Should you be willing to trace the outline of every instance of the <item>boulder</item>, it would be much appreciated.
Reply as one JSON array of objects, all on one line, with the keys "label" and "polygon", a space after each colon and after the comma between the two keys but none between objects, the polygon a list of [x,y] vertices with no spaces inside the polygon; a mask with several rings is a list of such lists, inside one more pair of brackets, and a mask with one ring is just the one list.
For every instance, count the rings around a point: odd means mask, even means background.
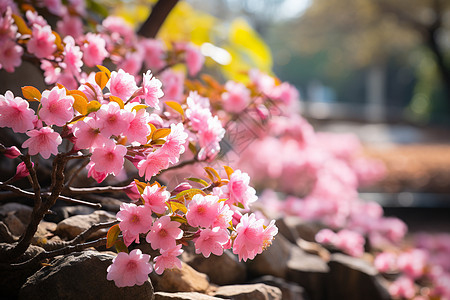
[{"label": "boulder", "polygon": [[23,224],[27,224],[30,222],[31,218],[32,211],[32,207],[18,203],[12,202],[0,206],[0,216],[5,216],[11,213],[12,213],[17,217],[18,217]]},{"label": "boulder", "polygon": [[220,300],[224,298],[219,298],[195,292],[183,292],[173,293],[161,292],[157,292],[156,291],[154,300]]},{"label": "boulder", "polygon": [[114,256],[109,253],[102,253],[95,251],[89,250],[87,251],[73,253],[56,259],[49,264],[52,266],[45,266],[29,278],[22,287],[19,294],[19,299],[153,299],[153,288],[150,280],[147,280],[143,285],[130,287],[120,288],[116,287],[113,281],[106,280],[107,272],[107,268],[112,262]]},{"label": "boulder", "polygon": [[230,250],[225,250],[222,256],[218,256],[211,254],[209,258],[205,258],[203,255],[192,253],[185,251],[182,256],[183,261],[188,264],[196,270],[207,275],[212,283],[220,285],[234,284],[246,281],[246,268],[244,262],[239,262],[236,256]]},{"label": "boulder", "polygon": [[251,282],[254,283],[261,283],[279,288],[282,293],[282,300],[304,300],[308,299],[305,293],[304,288],[297,284],[292,282],[287,281],[281,278],[272,276],[271,275],[267,275],[256,279]]},{"label": "boulder", "polygon": [[287,268],[287,263],[290,257],[291,249],[293,246],[283,235],[277,234],[271,245],[265,250],[260,254],[256,255],[256,257],[252,260],[248,260],[246,264],[249,272],[253,277],[257,277],[267,275],[272,275],[278,277],[286,278]]},{"label": "boulder", "polygon": [[[99,210],[91,214],[87,215],[79,215],[68,218],[58,223],[56,229],[55,234],[69,239],[73,239],[81,233],[89,228],[94,224],[108,222],[116,220],[115,216],[114,214]],[[107,235],[108,228],[106,228],[99,230],[90,237],[92,239]]]},{"label": "boulder", "polygon": [[328,292],[327,299],[357,299],[376,300],[390,299],[384,280],[378,273],[376,269],[365,260],[338,253],[331,255],[331,258],[328,264],[330,268],[329,275],[327,279],[327,290]]},{"label": "boulder", "polygon": [[322,300],[325,296],[325,288],[327,276],[329,268],[325,261],[317,255],[309,254],[297,247],[292,247],[291,255],[287,264],[287,280],[294,282],[305,288],[308,297],[312,300]]},{"label": "boulder", "polygon": [[276,287],[259,283],[261,284],[231,285],[218,287],[216,291],[212,293],[212,295],[221,298],[236,300],[282,300],[282,293],[280,289]]},{"label": "boulder", "polygon": [[182,268],[180,269],[177,268],[164,270],[163,274],[159,275],[154,272],[150,273],[150,277],[156,291],[171,292],[206,292],[210,286],[207,275],[202,273],[198,272],[186,263],[182,262]]},{"label": "boulder", "polygon": [[292,216],[287,216],[277,220],[276,224],[279,229],[279,233],[283,234],[290,242],[295,243],[298,238],[300,238],[311,242],[315,241],[315,235],[322,229],[326,227],[322,224],[309,221],[300,220],[300,218]]}]

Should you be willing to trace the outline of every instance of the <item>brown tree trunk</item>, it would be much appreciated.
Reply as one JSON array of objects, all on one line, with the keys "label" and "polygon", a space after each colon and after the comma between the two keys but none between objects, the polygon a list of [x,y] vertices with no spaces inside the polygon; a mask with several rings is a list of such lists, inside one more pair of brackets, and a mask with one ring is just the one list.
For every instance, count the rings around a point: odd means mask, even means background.
[{"label": "brown tree trunk", "polygon": [[151,13],[147,19],[142,25],[140,29],[139,29],[137,33],[142,36],[149,38],[155,38],[162,25],[170,12],[178,2],[180,0],[159,0],[152,9]]}]

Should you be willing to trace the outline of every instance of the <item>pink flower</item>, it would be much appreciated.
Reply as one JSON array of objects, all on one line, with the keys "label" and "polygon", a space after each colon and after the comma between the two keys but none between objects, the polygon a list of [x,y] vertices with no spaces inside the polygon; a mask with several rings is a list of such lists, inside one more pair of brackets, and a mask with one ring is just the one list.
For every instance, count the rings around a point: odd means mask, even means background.
[{"label": "pink flower", "polygon": [[[27,177],[29,174],[30,176],[29,171],[24,162],[22,162],[18,164],[16,168],[16,172],[13,178],[13,180],[18,180],[22,178]],[[34,166],[34,163],[32,163],[32,166]]]},{"label": "pink flower", "polygon": [[23,48],[18,45],[14,42],[10,40],[6,40],[4,41],[0,41],[0,69],[4,69],[8,72],[13,72],[16,67],[20,66],[22,61],[21,59],[23,52]]},{"label": "pink flower", "polygon": [[126,146],[120,145],[116,145],[114,141],[108,140],[103,147],[98,147],[94,149],[90,161],[94,163],[94,167],[97,172],[102,172],[111,173],[117,175],[122,170],[124,161],[124,157],[127,152]]},{"label": "pink flower", "polygon": [[164,99],[179,101],[181,100],[183,95],[184,81],[184,73],[180,72],[176,72],[171,69],[168,69],[161,73],[160,79],[163,84]]},{"label": "pink flower", "polygon": [[67,12],[67,8],[63,5],[62,0],[43,0],[43,3],[46,8],[53,14],[58,16],[62,16],[66,14]]},{"label": "pink flower", "polygon": [[108,138],[107,138],[101,134],[96,119],[90,117],[86,117],[86,118],[76,123],[73,128],[73,135],[76,137],[75,144],[78,149],[86,149],[100,147],[108,141]]},{"label": "pink flower", "polygon": [[335,246],[341,249],[348,254],[352,256],[359,257],[364,254],[364,247],[365,241],[364,237],[360,234],[349,230],[343,229],[338,232],[336,241]]},{"label": "pink flower", "polygon": [[166,208],[166,202],[169,198],[170,196],[170,192],[166,191],[166,190],[159,187],[159,186],[155,184],[151,186],[146,186],[146,187],[143,192],[142,197],[144,200],[144,205],[148,207],[154,212],[158,214],[162,214],[165,212]]},{"label": "pink flower", "polygon": [[176,240],[182,238],[183,232],[179,227],[180,223],[171,220],[169,216],[163,216],[154,222],[152,227],[146,238],[146,241],[151,244],[151,247],[156,250],[157,249],[167,250],[176,246]]},{"label": "pink flower", "polygon": [[13,159],[21,155],[21,153],[19,149],[15,146],[10,147],[6,148],[5,147],[5,152],[2,153],[7,157],[11,159]]},{"label": "pink flower", "polygon": [[77,75],[81,72],[81,68],[83,64],[82,60],[83,54],[80,49],[80,47],[75,45],[74,37],[70,36],[66,36],[63,41],[64,41],[65,45],[63,55],[64,55],[64,59],[62,64],[61,64],[65,69],[65,70],[69,71],[73,74]]},{"label": "pink flower", "polygon": [[[147,137],[151,132],[150,126],[148,125],[149,121],[149,115],[144,108],[137,111],[132,109],[131,108],[130,116],[130,120],[128,128],[124,133],[127,138],[127,143],[137,142],[140,144],[147,144]],[[129,103],[125,108],[127,109],[133,106],[136,103]]]},{"label": "pink flower", "polygon": [[[133,236],[135,240],[139,241],[139,233],[147,233],[151,229],[153,220],[151,216],[152,212],[149,207],[140,205],[138,206],[134,204],[122,203],[120,206],[120,211],[115,215],[120,222],[118,227],[124,232],[126,231],[128,235]],[[128,247],[131,243],[131,242],[125,243]]]},{"label": "pink flower", "polygon": [[141,160],[138,164],[137,167],[139,171],[139,176],[145,176],[145,180],[150,180],[154,176],[160,172],[161,170],[166,169],[169,165],[169,159],[167,155],[158,149],[153,152],[150,152],[147,156],[145,160]]},{"label": "pink flower", "polygon": [[143,74],[143,80],[142,84],[143,94],[144,95],[140,96],[144,98],[146,104],[154,108],[159,109],[159,98],[163,97],[165,93],[161,90],[162,85],[161,81],[152,76],[150,69],[145,74]]},{"label": "pink flower", "polygon": [[204,57],[201,53],[199,48],[191,44],[190,44],[186,46],[186,61],[189,73],[190,76],[194,76],[199,72],[202,67],[204,63],[205,58]]},{"label": "pink flower", "polygon": [[114,102],[111,102],[107,104],[103,104],[100,108],[96,113],[97,121],[97,126],[99,126],[101,134],[102,134],[106,137],[110,137],[112,135],[118,136],[128,129],[129,124],[133,116],[130,111],[126,111],[121,109],[118,103]]},{"label": "pink flower", "polygon": [[123,191],[125,192],[130,199],[134,202],[140,199],[141,195],[142,194],[140,194],[135,181],[133,181],[126,187],[125,187]]},{"label": "pink flower", "polygon": [[208,258],[210,255],[212,253],[218,256],[223,255],[223,246],[229,241],[229,236],[227,230],[219,228],[220,227],[216,227],[212,229],[207,228],[201,231],[199,238],[195,242],[195,251],[197,254],[202,253],[204,257]]},{"label": "pink flower", "polygon": [[133,29],[129,24],[125,22],[125,20],[120,17],[114,16],[110,16],[103,20],[102,25],[106,30],[110,32],[113,39],[114,40],[119,42],[120,39],[122,39],[127,43],[131,42],[131,40],[135,38],[135,35]]},{"label": "pink flower", "polygon": [[140,46],[143,50],[144,54],[144,61],[147,68],[154,69],[160,69],[165,66],[164,57],[165,49],[162,41],[153,39],[142,39],[140,42]]},{"label": "pink flower", "polygon": [[188,139],[188,134],[184,132],[184,127],[182,123],[176,124],[171,124],[171,133],[167,136],[166,141],[160,149],[164,153],[168,156],[169,162],[173,164],[177,163],[181,154],[184,153],[185,149],[184,145],[186,142],[187,137]]},{"label": "pink flower", "polygon": [[402,276],[395,280],[389,287],[389,293],[390,293],[392,297],[399,298],[404,298],[409,299],[413,298],[416,293],[414,283],[412,279],[408,277],[404,276]]},{"label": "pink flower", "polygon": [[220,147],[219,143],[225,135],[225,129],[223,128],[221,123],[217,116],[208,119],[206,126],[197,133],[200,146],[202,148],[198,155],[200,160],[212,158],[216,156],[220,152]]},{"label": "pink flower", "polygon": [[315,239],[318,243],[325,244],[330,244],[334,245],[336,242],[337,237],[336,233],[329,229],[322,229],[316,234]]},{"label": "pink flower", "polygon": [[125,71],[121,69],[117,72],[115,71],[111,72],[111,77],[107,84],[107,88],[108,87],[112,95],[121,98],[125,103],[131,95],[137,90],[137,88],[134,76],[130,74],[125,72]]},{"label": "pink flower", "polygon": [[53,34],[50,26],[41,26],[35,23],[32,28],[32,34],[31,38],[27,44],[27,48],[30,53],[35,55],[39,58],[51,58],[53,54],[56,50],[56,46],[55,42],[56,38]]},{"label": "pink flower", "polygon": [[223,202],[220,202],[219,209],[219,214],[211,227],[213,228],[215,227],[219,227],[223,229],[225,229],[230,226],[230,222],[232,221],[234,212],[232,211],[228,205]]},{"label": "pink flower", "polygon": [[75,99],[71,96],[66,95],[66,90],[63,88],[54,87],[51,91],[46,90],[42,93],[41,104],[42,106],[39,112],[39,115],[42,121],[43,121],[48,125],[53,125],[62,126],[72,119],[74,115],[73,104]]},{"label": "pink flower", "polygon": [[231,174],[229,182],[227,186],[224,186],[224,190],[228,193],[229,201],[232,204],[238,205],[240,203],[244,208],[248,209],[249,205],[257,200],[256,192],[255,189],[249,186],[250,178],[247,173],[244,173],[239,170],[236,170]]},{"label": "pink flower", "polygon": [[165,269],[169,269],[176,268],[181,269],[182,267],[181,261],[179,260],[177,256],[181,255],[183,251],[181,248],[183,246],[180,244],[178,245],[166,250],[161,249],[160,251],[161,255],[154,258],[154,264],[155,271],[159,276],[163,273]]},{"label": "pink flower", "polygon": [[82,35],[83,33],[83,24],[80,18],[76,16],[72,16],[69,14],[65,15],[64,15],[63,19],[57,22],[57,28],[58,32],[64,36],[71,36],[76,39]]},{"label": "pink flower", "polygon": [[397,259],[397,264],[399,269],[407,275],[412,278],[419,278],[424,274],[424,270],[427,264],[428,258],[427,252],[423,250],[417,249],[413,249],[413,250],[406,252],[400,254]]},{"label": "pink flower", "polygon": [[96,65],[101,65],[104,59],[108,56],[108,52],[106,49],[106,43],[104,39],[98,34],[91,33],[87,33],[85,37],[85,41],[82,46],[83,56],[84,61],[87,66],[92,67]]},{"label": "pink flower", "polygon": [[32,155],[40,154],[44,159],[48,159],[52,153],[55,155],[58,153],[58,145],[62,143],[62,139],[60,135],[52,129],[48,127],[43,127],[38,130],[31,130],[26,133],[30,138],[25,141],[22,145],[23,148],[29,148],[28,153]]},{"label": "pink flower", "polygon": [[241,217],[240,222],[236,227],[236,231],[237,235],[234,241],[233,246],[233,253],[238,254],[239,260],[247,261],[247,259],[253,259],[257,254],[262,252],[264,244],[264,236],[263,219],[257,220],[253,213],[250,215],[246,214]]},{"label": "pink flower", "polygon": [[382,252],[375,257],[374,264],[375,268],[380,272],[385,272],[392,271],[396,269],[396,256],[394,253],[390,252]]},{"label": "pink flower", "polygon": [[143,59],[141,51],[135,51],[133,52],[127,52],[124,57],[121,61],[117,63],[117,67],[124,70],[126,72],[130,74],[135,75],[141,70]]},{"label": "pink flower", "polygon": [[92,161],[87,165],[88,173],[88,177],[91,177],[99,183],[101,183],[108,175],[108,173],[106,172],[100,172],[96,171],[94,165],[95,165]]},{"label": "pink flower", "polygon": [[7,91],[4,96],[0,94],[0,127],[11,127],[14,132],[19,133],[23,133],[34,128],[34,121],[38,119],[33,110],[29,108],[29,102],[19,97],[15,97],[11,91]]},{"label": "pink flower", "polygon": [[128,254],[124,252],[120,252],[113,260],[111,265],[107,268],[108,275],[107,273],[107,280],[114,280],[117,287],[124,287],[128,286],[141,285],[148,280],[148,276],[152,271],[152,265],[149,263],[150,255],[144,254],[143,255],[140,249],[135,249]]},{"label": "pink flower", "polygon": [[41,60],[41,68],[44,72],[44,77],[46,85],[47,84],[52,84],[56,82],[61,76],[61,69],[60,67],[56,67],[49,61],[45,60]]},{"label": "pink flower", "polygon": [[228,81],[225,85],[226,92],[222,94],[223,105],[225,110],[229,112],[236,113],[240,113],[249,105],[250,101],[250,90],[247,89],[244,84],[231,81]]},{"label": "pink flower", "polygon": [[219,210],[220,206],[219,201],[219,197],[211,195],[204,196],[200,194],[196,194],[189,203],[187,208],[186,217],[187,221],[191,226],[196,227],[200,226],[205,228],[211,226],[215,222],[219,215]]}]

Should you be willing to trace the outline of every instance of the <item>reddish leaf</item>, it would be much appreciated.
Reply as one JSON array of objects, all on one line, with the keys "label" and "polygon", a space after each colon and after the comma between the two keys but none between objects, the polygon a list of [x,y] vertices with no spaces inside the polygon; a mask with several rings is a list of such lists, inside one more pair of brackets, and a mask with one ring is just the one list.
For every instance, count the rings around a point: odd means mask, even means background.
[{"label": "reddish leaf", "polygon": [[108,230],[107,235],[107,242],[106,247],[109,248],[113,246],[117,240],[118,237],[121,231],[118,224],[114,225]]}]

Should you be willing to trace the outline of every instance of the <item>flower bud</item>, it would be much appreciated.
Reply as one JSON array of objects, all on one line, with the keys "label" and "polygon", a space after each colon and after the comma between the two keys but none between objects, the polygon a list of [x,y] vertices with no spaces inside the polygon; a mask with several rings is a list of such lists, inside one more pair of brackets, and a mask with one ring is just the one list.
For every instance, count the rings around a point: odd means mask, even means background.
[{"label": "flower bud", "polygon": [[[19,163],[16,169],[16,173],[13,178],[13,180],[18,180],[22,178],[27,177],[29,174],[29,172],[24,162],[20,162],[22,163]],[[34,166],[34,163],[31,164]]]},{"label": "flower bud", "polygon": [[136,184],[135,181],[132,181],[129,185],[125,187],[124,191],[130,199],[134,202],[138,200],[141,196],[141,194],[139,192]]},{"label": "flower bud", "polygon": [[22,154],[16,146],[12,146],[5,149],[4,155],[9,158],[13,159]]},{"label": "flower bud", "polygon": [[181,183],[175,187],[176,188],[172,191],[171,195],[175,195],[185,190],[191,189],[192,187],[189,183],[185,182],[183,182]]}]

